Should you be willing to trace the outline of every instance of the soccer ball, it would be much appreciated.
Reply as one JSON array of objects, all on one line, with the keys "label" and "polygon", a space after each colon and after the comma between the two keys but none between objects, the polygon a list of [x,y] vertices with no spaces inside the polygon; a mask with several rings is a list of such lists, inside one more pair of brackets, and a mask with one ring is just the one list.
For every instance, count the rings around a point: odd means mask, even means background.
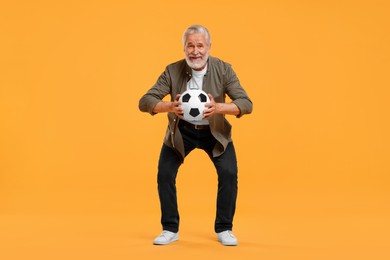
[{"label": "soccer ball", "polygon": [[200,90],[187,90],[180,95],[179,101],[182,103],[181,106],[183,109],[183,115],[185,120],[190,121],[201,121],[203,117],[203,111],[206,109],[205,104],[210,101],[209,97],[208,96],[204,91]]}]

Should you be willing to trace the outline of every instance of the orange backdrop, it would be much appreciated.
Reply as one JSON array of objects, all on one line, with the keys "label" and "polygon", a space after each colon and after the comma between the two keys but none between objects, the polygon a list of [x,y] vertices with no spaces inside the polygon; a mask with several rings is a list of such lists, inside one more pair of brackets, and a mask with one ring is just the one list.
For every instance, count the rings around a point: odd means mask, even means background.
[{"label": "orange backdrop", "polygon": [[[388,259],[390,209],[389,70],[389,3],[380,0],[362,1],[332,0],[328,1],[290,0],[270,1],[116,1],[26,1],[2,1],[0,10],[0,259],[13,259],[169,259],[209,257],[229,259],[336,259],[359,258]],[[206,155],[199,151],[192,153],[180,170],[177,182],[182,223],[180,241],[168,247],[152,247],[152,240],[160,231],[156,176],[157,161],[167,122],[166,115],[151,116],[138,111],[138,100],[154,83],[167,64],[183,58],[182,31],[195,22],[209,27],[213,40],[211,54],[231,63],[254,103],[254,114],[238,119],[230,116],[239,164],[239,192],[235,228],[241,246],[235,248],[223,248],[214,240],[213,225],[215,210],[216,174]]]}]

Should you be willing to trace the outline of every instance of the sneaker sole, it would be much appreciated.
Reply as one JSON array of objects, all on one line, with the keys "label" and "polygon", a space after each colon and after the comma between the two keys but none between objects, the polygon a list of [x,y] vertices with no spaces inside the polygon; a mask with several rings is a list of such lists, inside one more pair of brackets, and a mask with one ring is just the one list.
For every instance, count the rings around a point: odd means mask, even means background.
[{"label": "sneaker sole", "polygon": [[218,240],[222,245],[227,246],[237,246],[238,244],[238,242],[222,242],[222,241],[218,239]]},{"label": "sneaker sole", "polygon": [[221,243],[222,245],[227,246],[236,246],[239,244],[237,243]]},{"label": "sneaker sole", "polygon": [[177,239],[179,238],[175,238],[175,239],[170,240],[172,241],[162,242],[153,242],[154,245],[166,245],[179,240]]}]

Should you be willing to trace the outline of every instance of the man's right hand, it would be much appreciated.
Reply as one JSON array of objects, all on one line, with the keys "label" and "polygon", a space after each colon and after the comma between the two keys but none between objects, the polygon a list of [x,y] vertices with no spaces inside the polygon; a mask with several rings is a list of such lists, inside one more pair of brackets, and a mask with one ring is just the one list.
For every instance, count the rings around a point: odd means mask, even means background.
[{"label": "man's right hand", "polygon": [[175,100],[176,101],[171,102],[172,109],[173,110],[169,112],[174,112],[179,118],[183,118],[183,110],[181,106],[180,108],[181,102],[178,101],[181,95],[179,94],[177,94]]},{"label": "man's right hand", "polygon": [[183,118],[183,110],[180,106],[181,104],[182,103],[178,101],[180,97],[180,95],[179,93],[176,97],[175,101],[161,101],[158,103],[156,105],[153,110],[154,113],[171,112],[175,113],[179,118]]}]

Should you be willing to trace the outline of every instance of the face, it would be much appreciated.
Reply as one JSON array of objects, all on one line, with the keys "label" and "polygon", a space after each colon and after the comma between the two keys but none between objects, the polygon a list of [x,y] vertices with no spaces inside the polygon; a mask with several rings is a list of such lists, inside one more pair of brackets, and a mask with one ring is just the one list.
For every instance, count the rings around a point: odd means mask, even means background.
[{"label": "face", "polygon": [[186,41],[184,48],[185,56],[187,63],[192,69],[197,70],[202,70],[206,66],[209,55],[210,46],[207,43],[206,37],[205,34],[201,33],[195,33],[197,34],[192,34],[187,36]]}]

